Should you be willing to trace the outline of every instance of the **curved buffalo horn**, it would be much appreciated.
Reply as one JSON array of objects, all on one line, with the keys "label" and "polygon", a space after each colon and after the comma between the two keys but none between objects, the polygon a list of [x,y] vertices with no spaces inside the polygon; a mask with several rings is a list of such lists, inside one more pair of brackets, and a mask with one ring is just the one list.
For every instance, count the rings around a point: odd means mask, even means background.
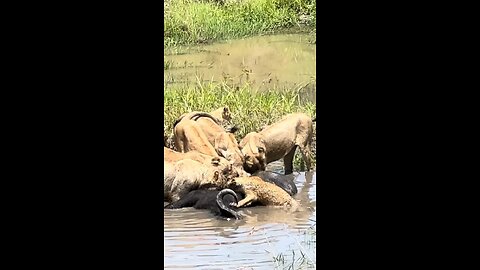
[{"label": "curved buffalo horn", "polygon": [[230,208],[229,207],[229,206],[224,204],[223,200],[223,196],[227,195],[225,194],[230,194],[234,196],[237,205],[238,203],[238,197],[236,193],[233,190],[229,189],[223,189],[217,194],[216,201],[220,209],[226,211],[237,219],[240,219],[240,217],[238,213],[234,210]]}]

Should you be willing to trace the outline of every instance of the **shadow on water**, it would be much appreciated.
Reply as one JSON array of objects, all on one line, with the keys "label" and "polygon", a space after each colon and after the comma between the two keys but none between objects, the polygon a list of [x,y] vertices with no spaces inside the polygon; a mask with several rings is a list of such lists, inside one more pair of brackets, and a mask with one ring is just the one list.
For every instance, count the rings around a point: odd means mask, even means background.
[{"label": "shadow on water", "polygon": [[284,34],[277,35],[260,36],[228,41],[212,44],[189,47],[181,47],[168,51],[164,51],[165,66],[164,75],[164,87],[193,84],[200,82],[224,82],[234,86],[241,86],[247,84],[258,89],[302,89],[311,102],[316,102],[307,94],[316,92],[316,45],[310,42],[311,36],[304,34]]},{"label": "shadow on water", "polygon": [[260,206],[242,209],[243,220],[225,220],[217,219],[207,211],[190,208],[176,209],[164,209],[164,227],[164,269],[272,269],[289,267],[281,263],[295,264],[293,269],[314,269],[316,260],[316,231],[313,235],[305,232],[316,224],[316,172],[301,172],[296,174],[295,182],[299,191],[294,197],[301,205],[297,211],[292,213],[280,208]]}]

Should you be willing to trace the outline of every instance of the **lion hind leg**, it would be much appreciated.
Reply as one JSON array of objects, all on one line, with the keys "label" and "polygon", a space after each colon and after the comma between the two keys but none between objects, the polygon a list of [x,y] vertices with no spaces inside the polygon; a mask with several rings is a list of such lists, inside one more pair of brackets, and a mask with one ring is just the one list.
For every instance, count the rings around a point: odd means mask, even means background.
[{"label": "lion hind leg", "polygon": [[287,155],[285,155],[283,159],[284,159],[285,175],[287,175],[293,173],[293,161],[296,149],[296,146],[294,146]]}]

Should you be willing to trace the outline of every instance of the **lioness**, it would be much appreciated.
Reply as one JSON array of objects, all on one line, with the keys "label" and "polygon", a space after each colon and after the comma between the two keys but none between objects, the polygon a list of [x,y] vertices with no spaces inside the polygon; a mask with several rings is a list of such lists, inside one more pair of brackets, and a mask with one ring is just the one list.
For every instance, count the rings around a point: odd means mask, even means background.
[{"label": "lioness", "polygon": [[229,178],[225,175],[231,175],[231,172],[227,171],[228,169],[221,170],[217,167],[217,163],[212,161],[212,164],[203,164],[197,161],[189,159],[185,159],[175,162],[168,162],[164,161],[164,200],[172,202],[178,200],[187,194],[192,190],[198,189],[204,186],[213,186],[222,188],[225,187],[226,183]]},{"label": "lioness", "polygon": [[278,186],[272,183],[266,182],[259,177],[255,176],[248,177],[238,177],[228,182],[227,186],[236,192],[242,193],[246,196],[238,202],[237,207],[247,206],[251,204],[256,202],[266,206],[284,206],[291,207],[295,209],[298,207],[298,202],[291,197],[287,192]]},{"label": "lioness", "polygon": [[173,125],[173,127],[174,129],[176,125],[184,119],[195,120],[195,121],[202,117],[205,117],[210,119],[215,123],[218,125],[221,125],[221,120],[217,118],[209,113],[197,111],[193,111],[193,112],[183,114],[177,119],[175,121]]},{"label": "lioness", "polygon": [[305,162],[308,170],[311,170],[311,143],[313,130],[312,119],[304,113],[294,113],[286,116],[279,121],[271,125],[266,127],[260,132],[250,132],[241,140],[240,145],[241,150],[245,157],[245,170],[250,173],[260,170],[265,170],[267,164],[274,161],[284,158],[285,174],[291,174],[293,171],[293,160],[296,148],[298,146]]},{"label": "lioness", "polygon": [[207,138],[205,134],[197,122],[189,119],[182,119],[174,128],[174,136],[175,144],[178,149],[178,151],[184,153],[190,151],[195,150],[203,154],[209,155],[214,157],[218,156],[217,152]]},{"label": "lioness", "polygon": [[[174,130],[178,124],[184,120],[192,120],[196,121],[204,132],[207,137],[208,141],[214,146],[215,144],[215,140],[218,134],[223,133],[233,133],[238,129],[235,127],[233,127],[228,130],[228,132],[222,127],[220,121],[209,113],[195,111],[190,113],[184,114],[175,121],[173,126]],[[238,144],[235,139],[234,138],[235,144]]]},{"label": "lioness", "polygon": [[[238,168],[239,172],[243,171],[244,156],[240,149],[235,137],[231,132],[226,132],[224,128],[220,126],[213,116],[209,114],[200,112],[193,112],[182,115],[174,124],[174,133],[176,138],[175,142],[180,144],[186,139],[181,137],[180,131],[176,130],[185,126],[185,122],[189,123],[193,120],[198,124],[194,127],[201,129],[209,143],[213,146],[218,155],[222,156],[234,164],[235,167]],[[236,131],[236,128],[232,128],[231,131]],[[204,138],[200,138],[200,142],[204,140]],[[190,151],[193,147],[189,147]]]},{"label": "lioness", "polygon": [[171,162],[176,162],[183,159],[191,159],[199,162],[205,164],[211,163],[213,161],[218,161],[218,164],[222,167],[226,167],[227,165],[231,165],[225,158],[216,156],[212,156],[206,155],[194,150],[195,151],[191,151],[184,153],[175,151],[166,147],[164,147],[164,161]]},{"label": "lioness", "polygon": [[234,166],[238,166],[242,167],[244,162],[244,158],[239,146],[238,142],[236,140],[235,136],[231,133],[224,132],[220,132],[215,136],[214,143],[214,147],[218,154],[224,157],[228,160],[232,162]]},{"label": "lioness", "polygon": [[169,162],[176,162],[185,159],[189,159],[197,161],[203,164],[207,164],[208,165],[213,164],[221,170],[228,170],[232,172],[232,177],[239,176],[243,176],[244,174],[239,173],[233,170],[232,169],[232,163],[222,157],[216,156],[212,156],[206,155],[196,151],[191,151],[184,153],[178,152],[168,148],[164,147],[164,161]]},{"label": "lioness", "polygon": [[196,115],[197,118],[200,117],[209,117],[209,118],[213,117],[215,122],[220,125],[224,122],[228,122],[232,120],[231,112],[228,106],[223,106],[209,113],[202,112],[198,111],[194,111],[189,113],[186,113],[182,115],[175,121],[174,126],[186,116],[189,115]]},{"label": "lioness", "polygon": [[223,106],[218,109],[211,112],[209,113],[213,116],[218,119],[222,122],[227,121],[227,122],[231,120],[232,119],[231,114],[231,112],[228,106]]}]

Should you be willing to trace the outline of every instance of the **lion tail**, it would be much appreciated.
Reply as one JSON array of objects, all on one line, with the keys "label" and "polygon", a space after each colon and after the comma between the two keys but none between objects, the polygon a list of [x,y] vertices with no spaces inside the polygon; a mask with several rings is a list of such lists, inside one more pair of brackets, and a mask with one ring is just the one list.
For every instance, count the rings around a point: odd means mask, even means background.
[{"label": "lion tail", "polygon": [[202,117],[206,117],[209,118],[215,122],[216,124],[221,125],[221,121],[215,117],[208,113],[204,112],[193,112],[189,114],[185,114],[181,116],[174,122],[173,127],[174,128],[184,117],[188,115],[188,117],[187,119],[196,121],[197,120]]}]

